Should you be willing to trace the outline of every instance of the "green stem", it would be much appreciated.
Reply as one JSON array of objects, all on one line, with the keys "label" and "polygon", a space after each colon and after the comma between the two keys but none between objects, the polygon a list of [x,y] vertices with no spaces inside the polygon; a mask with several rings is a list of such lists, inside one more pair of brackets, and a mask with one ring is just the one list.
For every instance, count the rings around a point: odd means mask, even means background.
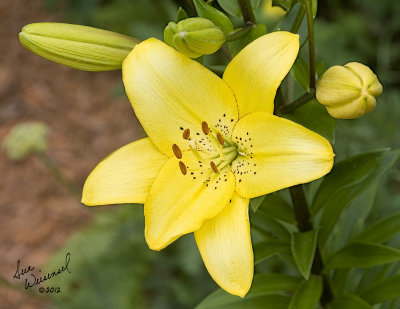
[{"label": "green stem", "polygon": [[63,172],[60,170],[56,163],[45,154],[38,154],[37,156],[43,163],[49,171],[56,179],[59,183],[65,187],[70,193],[80,201],[81,197],[81,191],[79,187],[78,187],[64,176]]},{"label": "green stem", "polygon": [[230,61],[233,59],[232,55],[231,55],[229,50],[226,44],[225,44],[220,48],[222,49],[220,49],[227,59]]},{"label": "green stem", "polygon": [[[290,192],[293,203],[295,214],[296,219],[299,232],[305,232],[309,231],[313,229],[313,225],[311,221],[311,217],[302,185],[297,185],[290,188]],[[315,275],[322,276],[323,280],[323,290],[320,301],[321,305],[326,309],[327,304],[333,300],[333,295],[328,277],[323,274],[323,270],[324,266],[321,253],[318,245],[315,254],[311,272]]]},{"label": "green stem", "polygon": [[308,34],[309,50],[310,75],[310,90],[315,89],[315,51],[314,30],[314,23],[312,8],[312,0],[306,0],[305,3],[306,10],[307,16]]},{"label": "green stem", "polygon": [[278,109],[278,114],[285,114],[291,112],[305,104],[311,100],[315,98],[315,88],[312,89],[311,88],[309,93],[306,93],[302,96],[289,104],[283,105]]},{"label": "green stem", "polygon": [[294,22],[290,31],[291,32],[293,33],[297,33],[300,27],[304,17],[306,11],[304,6],[301,6],[297,14]]},{"label": "green stem", "polygon": [[241,38],[247,34],[251,29],[253,25],[254,24],[247,23],[243,28],[237,31],[233,32],[226,36],[226,42],[229,42],[237,40]]},{"label": "green stem", "polygon": [[254,14],[249,0],[237,0],[239,6],[244,20],[245,24],[251,23],[252,24],[256,24],[256,22]]}]

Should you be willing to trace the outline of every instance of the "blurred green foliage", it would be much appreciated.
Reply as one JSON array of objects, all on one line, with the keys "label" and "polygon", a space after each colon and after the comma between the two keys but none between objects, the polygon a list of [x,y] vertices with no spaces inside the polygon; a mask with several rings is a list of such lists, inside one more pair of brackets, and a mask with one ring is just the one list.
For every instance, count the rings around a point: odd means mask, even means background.
[{"label": "blurred green foliage", "polygon": [[[102,207],[91,226],[77,233],[50,262],[49,268],[60,263],[67,251],[71,253],[71,273],[58,278],[63,293],[54,296],[55,308],[192,308],[216,286],[206,272],[191,235],[183,237],[161,252],[154,252],[148,249],[143,236],[144,224],[141,206],[126,205],[114,207]],[[335,140],[336,162],[353,155],[385,147],[400,148],[400,52],[400,2],[391,0],[319,0],[315,29],[317,58],[320,63],[317,72],[322,73],[324,67],[356,61],[366,64],[376,72],[384,88],[384,94],[379,98],[375,111],[357,120],[336,120],[335,138],[330,131],[332,124],[325,131],[330,140]],[[62,10],[67,22],[83,24],[115,31],[143,39],[153,36],[162,38],[163,30],[169,21],[174,21],[178,6],[186,1],[91,0],[81,1],[44,0],[49,9]],[[255,267],[259,273],[281,272],[297,276],[295,262],[290,254],[290,248],[283,244],[295,229],[291,221],[288,193],[285,189],[277,197],[260,200],[251,206],[257,210],[258,216],[251,215],[254,244],[259,241],[272,243],[274,250],[259,252],[256,246],[256,256],[260,262]],[[400,204],[400,166],[398,162],[379,184],[375,182],[353,199],[343,211],[327,242],[330,252],[341,248],[367,225],[397,211]],[[372,282],[381,280],[388,274],[398,274],[400,266],[396,263],[387,266],[373,267],[362,274],[357,269],[345,270],[336,270],[333,276],[337,294],[348,290],[363,295]],[[286,78],[283,96],[288,101],[304,93],[304,88],[294,84],[294,73]],[[283,213],[278,213],[282,220],[273,220],[269,214],[270,201],[286,205]],[[356,295],[349,295],[337,300],[334,308],[340,308],[342,303],[363,303]],[[256,15],[258,22],[267,24],[269,30],[276,26],[279,20],[269,20],[258,11]],[[307,186],[308,200],[312,201],[320,181]],[[400,308],[397,301],[389,301],[375,308],[387,309]],[[400,244],[400,234],[388,243],[394,246]],[[301,52],[303,61],[307,61],[307,43]],[[302,43],[306,40],[303,22],[300,28]],[[293,291],[293,279],[287,279],[288,290]],[[216,291],[211,298],[229,297]],[[274,299],[280,303],[288,303],[286,299]],[[315,121],[315,127],[321,126],[320,121]],[[320,112],[315,117],[323,116]]]}]

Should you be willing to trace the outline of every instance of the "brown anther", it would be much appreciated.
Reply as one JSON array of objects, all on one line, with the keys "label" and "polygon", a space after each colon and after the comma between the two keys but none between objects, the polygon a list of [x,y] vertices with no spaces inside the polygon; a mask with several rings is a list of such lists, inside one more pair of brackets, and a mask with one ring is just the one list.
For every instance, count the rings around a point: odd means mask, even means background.
[{"label": "brown anther", "polygon": [[186,140],[188,140],[190,136],[190,128],[189,130],[188,128],[184,130],[183,134],[183,138]]},{"label": "brown anther", "polygon": [[210,165],[213,171],[213,172],[218,173],[218,170],[214,162],[212,161],[210,161]]},{"label": "brown anther", "polygon": [[224,141],[225,142],[221,134],[218,132],[217,134],[217,138],[220,144],[223,145],[224,145]]},{"label": "brown anther", "polygon": [[175,144],[173,144],[172,147],[173,152],[176,158],[181,159],[182,157],[182,153],[179,147]]},{"label": "brown anther", "polygon": [[205,135],[208,135],[210,130],[209,131],[209,127],[207,123],[208,122],[203,121],[202,124],[202,130]]},{"label": "brown anther", "polygon": [[186,165],[181,161],[179,161],[179,166],[181,171],[183,175],[186,175],[187,173]]}]

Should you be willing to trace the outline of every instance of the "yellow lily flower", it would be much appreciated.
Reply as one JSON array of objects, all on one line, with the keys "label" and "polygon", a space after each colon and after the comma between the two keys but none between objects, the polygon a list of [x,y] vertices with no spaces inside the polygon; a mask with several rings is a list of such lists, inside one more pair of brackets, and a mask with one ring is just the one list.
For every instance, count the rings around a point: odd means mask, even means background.
[{"label": "yellow lily flower", "polygon": [[148,137],[122,147],[100,163],[89,176],[84,186],[82,202],[87,205],[101,205],[121,203],[144,203],[145,235],[149,247],[154,250],[161,250],[184,234],[193,232],[200,252],[207,269],[215,281],[227,292],[244,297],[252,284],[254,262],[248,214],[249,199],[291,186],[320,178],[331,170],[334,156],[331,146],[325,138],[291,121],[273,115],[273,103],[276,90],[295,60],[299,47],[299,36],[286,32],[275,32],[258,38],[246,47],[229,63],[222,79],[197,62],[193,61],[157,39],[149,39],[137,45],[123,62],[123,82],[132,106]]}]

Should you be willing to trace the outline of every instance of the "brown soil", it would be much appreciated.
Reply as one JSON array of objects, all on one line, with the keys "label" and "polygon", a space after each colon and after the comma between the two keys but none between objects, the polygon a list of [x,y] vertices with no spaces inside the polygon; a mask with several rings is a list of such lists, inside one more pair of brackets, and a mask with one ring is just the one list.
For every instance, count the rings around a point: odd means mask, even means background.
[{"label": "brown soil", "polygon": [[[142,132],[126,97],[116,98],[111,95],[113,89],[121,83],[120,71],[99,73],[82,72],[49,62],[25,50],[18,41],[17,34],[25,24],[41,21],[62,21],[59,16],[50,13],[42,7],[42,1],[18,0],[1,0],[0,5],[0,107],[0,141],[15,124],[30,121],[42,121],[51,128],[48,156],[57,163],[66,176],[80,187],[91,170],[101,159],[117,148],[140,137]],[[7,287],[7,282],[14,284],[12,277],[15,272],[17,259],[39,266],[46,262],[53,252],[62,247],[68,237],[75,231],[90,222],[92,215],[91,211],[70,195],[66,189],[58,183],[38,158],[32,157],[18,163],[8,160],[4,151],[0,151],[0,278],[0,308],[5,309],[43,308],[48,304],[46,300],[39,299],[14,289]]]}]

